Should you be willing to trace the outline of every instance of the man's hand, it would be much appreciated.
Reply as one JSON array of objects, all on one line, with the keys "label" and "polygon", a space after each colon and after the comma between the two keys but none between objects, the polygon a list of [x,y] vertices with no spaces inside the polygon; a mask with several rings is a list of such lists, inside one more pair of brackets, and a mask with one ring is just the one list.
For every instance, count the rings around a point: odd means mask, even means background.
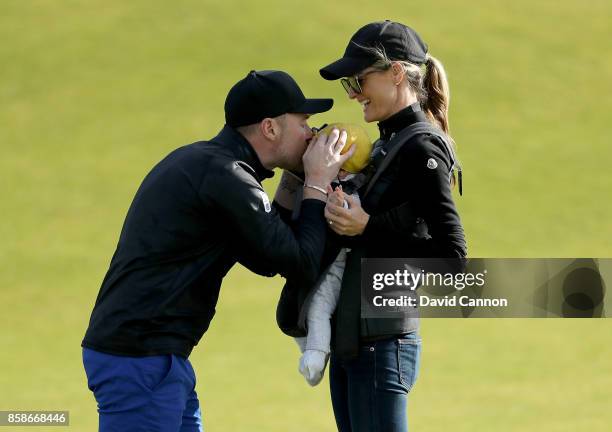
[{"label": "man's hand", "polygon": [[[342,190],[341,185],[333,191],[328,186],[328,199],[325,211],[325,216],[329,223],[332,230],[340,235],[349,236],[353,236],[362,234],[368,222],[370,217],[363,209],[358,201],[350,195],[345,194]],[[348,209],[343,205],[344,201],[348,204]]]},{"label": "man's hand", "polygon": [[350,149],[346,154],[342,155],[340,154],[346,143],[347,134],[344,130],[340,131],[334,128],[329,135],[321,134],[311,141],[306,151],[303,156],[303,161],[306,183],[307,184],[322,188],[323,190],[336,178],[340,168],[346,160],[350,158],[354,152],[354,147]]}]

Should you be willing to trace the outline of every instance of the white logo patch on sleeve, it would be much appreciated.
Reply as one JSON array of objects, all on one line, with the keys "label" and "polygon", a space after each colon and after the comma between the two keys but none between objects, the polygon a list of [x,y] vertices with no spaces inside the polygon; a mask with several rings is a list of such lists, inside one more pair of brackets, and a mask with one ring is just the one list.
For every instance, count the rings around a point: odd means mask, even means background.
[{"label": "white logo patch on sleeve", "polygon": [[430,169],[436,169],[438,165],[437,161],[433,158],[429,158],[427,162],[427,167]]},{"label": "white logo patch on sleeve", "polygon": [[267,195],[264,191],[259,191],[264,207],[265,212],[268,213],[271,211],[271,205],[269,199]]}]

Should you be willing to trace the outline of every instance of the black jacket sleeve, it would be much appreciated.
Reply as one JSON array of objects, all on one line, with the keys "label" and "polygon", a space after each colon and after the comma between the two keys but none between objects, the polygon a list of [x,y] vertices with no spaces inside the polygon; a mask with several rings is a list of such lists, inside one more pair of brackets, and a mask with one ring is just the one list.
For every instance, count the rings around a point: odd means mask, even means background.
[{"label": "black jacket sleeve", "polygon": [[277,210],[282,221],[287,224],[291,225],[291,223],[292,211],[282,206],[275,201],[273,201],[272,204],[276,209]]},{"label": "black jacket sleeve", "polygon": [[220,212],[220,216],[226,221],[228,234],[233,238],[240,263],[259,274],[269,276],[279,273],[285,277],[299,277],[314,283],[318,275],[326,237],[326,226],[323,214],[325,203],[311,198],[303,201],[299,220],[294,232],[281,218],[276,205],[272,205],[270,200],[248,165],[238,162],[230,162],[204,179],[200,191],[201,198]]}]

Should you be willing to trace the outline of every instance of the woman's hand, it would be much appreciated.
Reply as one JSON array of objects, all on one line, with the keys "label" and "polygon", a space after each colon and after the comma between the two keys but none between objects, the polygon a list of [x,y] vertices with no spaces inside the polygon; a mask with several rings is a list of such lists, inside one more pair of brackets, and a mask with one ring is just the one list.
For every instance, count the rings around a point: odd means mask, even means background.
[{"label": "woman's hand", "polygon": [[[340,185],[334,190],[328,185],[328,198],[325,210],[325,216],[332,230],[340,235],[349,236],[353,236],[362,234],[369,220],[369,215],[364,211],[359,202],[351,196],[344,193]],[[346,202],[347,206],[342,205]]]}]

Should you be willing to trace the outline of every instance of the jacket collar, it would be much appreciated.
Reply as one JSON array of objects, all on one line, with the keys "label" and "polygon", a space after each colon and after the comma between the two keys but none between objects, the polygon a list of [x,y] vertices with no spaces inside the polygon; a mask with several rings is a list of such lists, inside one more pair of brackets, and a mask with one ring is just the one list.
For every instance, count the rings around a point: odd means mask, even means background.
[{"label": "jacket collar", "polygon": [[228,150],[239,160],[243,161],[253,168],[256,174],[257,178],[260,182],[267,178],[270,178],[274,176],[274,172],[264,167],[261,163],[257,154],[251,145],[245,137],[232,127],[225,125],[216,137],[211,141],[216,141],[222,144]]},{"label": "jacket collar", "polygon": [[399,111],[383,121],[379,122],[378,125],[381,139],[386,141],[390,139],[392,134],[396,133],[408,126],[416,122],[427,121],[427,118],[421,108],[420,104],[417,102]]}]

